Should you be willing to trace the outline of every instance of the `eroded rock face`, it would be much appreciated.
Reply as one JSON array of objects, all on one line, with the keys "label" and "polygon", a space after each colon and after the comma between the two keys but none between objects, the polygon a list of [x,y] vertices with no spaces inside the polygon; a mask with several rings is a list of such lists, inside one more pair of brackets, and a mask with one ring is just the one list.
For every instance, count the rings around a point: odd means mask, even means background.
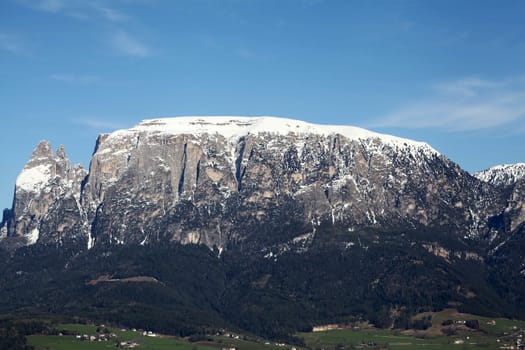
[{"label": "eroded rock face", "polygon": [[516,164],[508,164],[495,166],[490,168],[483,171],[478,172],[474,174],[477,178],[485,182],[491,183],[493,185],[499,187],[505,187],[514,185],[517,182],[525,178],[525,163],[518,163]]},{"label": "eroded rock face", "polygon": [[525,177],[512,185],[510,193],[508,199],[508,203],[505,209],[505,214],[507,215],[510,225],[510,230],[513,231],[517,229],[525,220]]},{"label": "eroded rock face", "polygon": [[319,126],[289,119],[224,117],[216,118],[187,117],[144,121],[135,127],[99,137],[87,177],[84,170],[71,168],[63,150],[54,155],[48,143],[40,144],[18,180],[12,218],[1,228],[10,236],[25,237],[28,243],[70,235],[86,242],[89,247],[98,243],[145,243],[161,240],[172,240],[187,243],[199,243],[222,250],[232,244],[258,249],[266,245],[302,241],[301,237],[312,237],[320,224],[334,225],[349,232],[366,227],[382,227],[419,225],[448,227],[462,236],[474,238],[496,236],[501,227],[491,227],[489,219],[501,213],[507,202],[495,188],[469,175],[426,144],[370,132],[359,128]]},{"label": "eroded rock face", "polygon": [[525,163],[518,163],[507,165],[499,165],[474,174],[477,178],[492,185],[500,190],[505,198],[506,202],[505,208],[500,216],[502,219],[502,225],[505,225],[508,231],[515,231],[525,220]]},{"label": "eroded rock face", "polygon": [[80,184],[88,173],[80,166],[72,168],[70,162],[67,157],[64,149],[61,145],[55,154],[47,141],[42,141],[37,146],[28,162],[16,180],[15,195],[12,208],[2,228],[6,236],[15,239],[20,239],[22,243],[33,244],[39,241],[60,241],[64,234],[69,238],[86,236],[79,228],[83,223],[80,205]]}]

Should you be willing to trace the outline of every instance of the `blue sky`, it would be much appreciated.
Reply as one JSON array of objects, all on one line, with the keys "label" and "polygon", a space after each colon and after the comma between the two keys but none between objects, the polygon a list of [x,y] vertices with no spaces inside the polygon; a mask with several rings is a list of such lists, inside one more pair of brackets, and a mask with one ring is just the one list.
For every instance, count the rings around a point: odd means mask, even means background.
[{"label": "blue sky", "polygon": [[495,164],[525,162],[525,1],[463,1],[234,0],[5,0],[0,2],[0,147],[2,151],[0,178],[0,207],[10,207],[16,177],[40,139],[50,140],[55,148],[63,144],[72,162],[87,166],[98,134],[132,126],[144,118],[184,115],[274,115],[320,123],[354,125],[427,142],[468,171],[482,170]]}]

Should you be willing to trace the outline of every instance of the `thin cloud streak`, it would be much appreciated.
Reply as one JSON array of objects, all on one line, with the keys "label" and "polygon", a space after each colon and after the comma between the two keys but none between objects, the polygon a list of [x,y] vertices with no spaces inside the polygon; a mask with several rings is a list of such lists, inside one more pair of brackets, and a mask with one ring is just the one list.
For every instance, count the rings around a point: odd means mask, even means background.
[{"label": "thin cloud streak", "polygon": [[8,52],[14,54],[19,54],[24,53],[25,49],[19,38],[16,37],[12,35],[4,33],[0,33],[0,50]]},{"label": "thin cloud streak", "polygon": [[469,97],[473,97],[478,94],[480,89],[489,88],[498,88],[503,86],[503,83],[494,82],[480,79],[476,77],[470,77],[462,79],[456,81],[439,84],[435,87],[438,91],[445,94],[462,96]]},{"label": "thin cloud streak", "polygon": [[88,118],[86,119],[80,119],[72,120],[72,123],[79,125],[85,126],[93,129],[106,131],[110,131],[120,129],[124,129],[130,126],[116,121],[97,119]]},{"label": "thin cloud streak", "polygon": [[38,3],[38,8],[43,11],[48,12],[56,13],[63,9],[64,5],[64,2],[60,0],[43,0]]},{"label": "thin cloud streak", "polygon": [[[151,48],[127,32],[115,26],[116,24],[121,25],[132,18],[128,15],[115,7],[116,2],[111,2],[107,0],[13,0],[20,5],[33,10],[49,14],[71,17],[81,21],[90,21],[94,24],[105,23],[111,22],[113,29],[103,37],[101,41],[108,43],[115,54],[119,55],[143,58],[151,56],[152,52]],[[1,41],[7,41],[0,37],[0,49],[14,51],[15,47]],[[79,79],[70,77],[55,77],[55,80],[70,81],[76,80],[77,84]]]},{"label": "thin cloud streak", "polygon": [[112,46],[116,52],[122,55],[143,58],[151,56],[152,53],[149,47],[142,43],[138,40],[122,30],[111,37],[110,42]]},{"label": "thin cloud streak", "polygon": [[49,77],[53,80],[70,84],[79,85],[92,85],[101,83],[101,79],[99,77],[90,75],[81,75],[59,74],[54,74],[56,75],[52,75]]},{"label": "thin cloud streak", "polygon": [[419,128],[437,128],[452,131],[458,131],[479,130],[500,127],[515,126],[525,122],[525,80],[520,78],[509,79],[501,81],[482,80],[476,77],[469,77],[458,80],[436,85],[434,89],[435,93],[427,98],[413,103],[383,117],[371,122],[367,127],[398,127],[414,129]]},{"label": "thin cloud streak", "polygon": [[100,18],[112,22],[120,22],[128,20],[129,16],[118,10],[107,5],[104,1],[78,0],[70,0],[66,1],[62,0],[16,0],[17,3],[33,10],[47,13],[60,14],[64,14],[68,16],[82,20],[93,19]]},{"label": "thin cloud streak", "polygon": [[114,22],[121,22],[125,21],[129,19],[129,16],[120,11],[116,10],[116,9],[105,6],[95,2],[93,2],[89,5],[104,18],[109,21]]},{"label": "thin cloud streak", "polygon": [[[62,0],[15,0],[16,3],[25,7],[38,11],[50,13],[58,13],[64,9],[66,5],[66,1]],[[75,1],[71,0],[72,4]]]}]

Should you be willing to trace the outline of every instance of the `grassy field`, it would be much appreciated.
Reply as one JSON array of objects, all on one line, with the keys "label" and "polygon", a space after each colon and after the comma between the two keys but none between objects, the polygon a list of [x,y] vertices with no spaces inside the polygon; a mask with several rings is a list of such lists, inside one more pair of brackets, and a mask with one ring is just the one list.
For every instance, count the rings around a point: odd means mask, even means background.
[{"label": "grassy field", "polygon": [[214,336],[213,346],[218,347],[216,348],[228,347],[232,348],[233,347],[239,350],[278,350],[289,349],[293,346],[287,345],[278,345],[274,342],[259,340],[249,340],[237,339],[229,337],[223,336]]},{"label": "grassy field", "polygon": [[[460,313],[452,309],[447,309],[439,312],[418,314],[414,319],[432,316],[432,327],[424,331],[408,331],[376,329],[371,327],[356,329],[343,329],[318,332],[300,333],[296,335],[304,340],[307,348],[328,350],[345,349],[381,349],[404,350],[426,349],[445,350],[472,349],[497,349],[504,345],[512,345],[518,331],[525,328],[525,322],[505,319],[495,319]],[[62,324],[55,327],[65,335],[32,335],[28,337],[28,342],[38,350],[92,350],[115,349],[118,342],[135,342],[138,350],[165,350],[169,349],[192,350],[216,350],[225,347],[233,347],[239,350],[278,350],[290,349],[294,346],[267,342],[261,340],[247,340],[224,336],[214,336],[211,342],[191,343],[184,339],[165,336],[151,337],[143,335],[142,331],[136,331],[112,328],[108,331],[117,335],[108,341],[83,341],[76,338],[74,334],[97,336],[97,326],[76,324]],[[464,321],[478,319],[480,330],[476,331],[468,328],[458,321]],[[445,328],[454,328],[453,335],[446,336],[442,332]],[[452,320],[453,324],[447,327],[441,326],[445,320]]]},{"label": "grassy field", "polygon": [[417,315],[413,318],[421,318],[427,316],[432,316],[433,327],[440,327],[443,321],[448,320],[458,321],[459,320],[472,320],[477,319],[480,324],[480,329],[490,335],[500,336],[513,331],[513,327],[521,328],[525,328],[525,321],[512,320],[501,318],[492,318],[468,314],[463,314],[454,309],[445,309],[438,312],[428,312]]},{"label": "grassy field", "polygon": [[[404,350],[427,349],[443,350],[462,349],[497,349],[505,344],[513,344],[516,329],[521,329],[525,328],[525,322],[505,319],[495,319],[460,313],[452,309],[447,309],[436,313],[424,313],[414,317],[418,318],[432,316],[432,327],[424,331],[413,331],[383,330],[371,328],[365,329],[346,329],[307,333],[302,333],[298,335],[304,339],[307,346],[312,349],[322,349],[329,350],[339,348],[378,348]],[[480,331],[475,331],[455,322],[449,328],[454,328],[454,335],[447,336],[442,333],[442,323],[447,320],[457,321],[478,320],[480,327]]]},{"label": "grassy field", "polygon": [[117,336],[109,341],[84,341],[76,339],[75,334],[93,336],[97,335],[97,326],[93,325],[75,324],[60,324],[55,328],[65,334],[61,336],[33,335],[28,337],[29,344],[34,346],[38,350],[48,349],[51,350],[67,350],[71,349],[86,350],[98,350],[115,348],[116,343],[125,342],[135,342],[140,345],[135,349],[146,350],[160,350],[169,349],[192,350],[216,350],[225,347],[229,348],[234,347],[239,350],[281,350],[286,348],[273,343],[265,345],[263,340],[247,340],[224,336],[212,336],[213,341],[206,342],[192,343],[184,339],[166,336],[154,337],[144,336],[141,331],[134,331],[126,329],[108,328],[110,332]]},{"label": "grassy field", "polygon": [[[129,341],[130,342],[135,342],[140,345],[135,349],[146,350],[166,350],[170,349],[191,350],[216,350],[216,348],[193,343],[173,337],[153,337],[145,336],[141,333],[143,332],[110,328],[110,332],[116,334],[116,337],[108,341],[85,341],[77,339],[74,335],[65,335],[61,336],[55,335],[51,336],[45,335],[32,335],[28,337],[28,343],[33,346],[38,350],[42,350],[46,349],[53,350],[92,350],[115,349],[117,343]],[[93,325],[69,324],[63,324],[56,327],[58,330],[81,334],[91,335],[95,336],[97,327]]]},{"label": "grassy field", "polygon": [[449,338],[445,336],[431,337],[419,337],[407,335],[394,331],[369,329],[370,330],[336,330],[323,332],[302,334],[307,346],[313,349],[358,348],[377,348],[407,350],[424,349],[424,348],[440,350],[456,349],[497,349],[495,341],[490,343],[487,339],[474,338],[470,337],[470,341],[466,339],[464,344],[460,345],[453,344],[453,341],[462,338],[461,336],[453,337]]},{"label": "grassy field", "polygon": [[422,339],[392,331],[387,330],[367,329],[353,330],[349,329],[347,330],[335,330],[311,333],[304,333],[300,334],[309,348],[316,349],[327,349],[359,347],[378,347],[396,349],[402,350],[407,349],[420,349],[424,347],[430,347],[433,349],[447,349],[446,344],[447,340],[442,337],[431,339]]}]

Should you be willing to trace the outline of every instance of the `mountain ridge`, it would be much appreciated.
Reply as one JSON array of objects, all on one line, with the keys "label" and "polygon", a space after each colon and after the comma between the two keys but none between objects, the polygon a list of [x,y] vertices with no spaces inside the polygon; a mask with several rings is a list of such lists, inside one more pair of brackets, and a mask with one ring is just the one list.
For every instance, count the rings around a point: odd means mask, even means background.
[{"label": "mountain ridge", "polygon": [[[266,220],[271,207],[276,205],[302,203],[296,210],[308,211],[299,227],[304,227],[296,236],[307,234],[306,226],[316,229],[310,222],[345,220],[357,225],[376,225],[380,221],[406,221],[405,214],[418,222],[427,223],[438,219],[436,214],[428,214],[425,202],[444,195],[450,198],[454,193],[438,192],[436,184],[427,186],[412,178],[415,169],[424,177],[431,177],[430,183],[440,181],[431,164],[436,163],[460,181],[472,181],[468,175],[425,143],[384,135],[353,127],[317,125],[294,120],[270,117],[177,117],[179,118],[145,120],[134,127],[99,136],[88,173],[79,173],[74,182],[73,196],[77,203],[77,224],[73,224],[74,218],[66,225],[54,223],[65,231],[74,226],[74,238],[84,237],[89,248],[97,238],[97,231],[107,233],[110,241],[125,242],[130,224],[141,232],[133,239],[146,243],[152,236],[145,232],[145,222],[135,220],[136,214],[118,228],[111,221],[103,221],[104,209],[120,200],[112,215],[124,211],[135,212],[134,206],[140,205],[152,215],[148,220],[159,217],[163,225],[168,225],[176,240],[199,242],[222,249],[231,241],[242,237],[242,223],[220,227],[225,221],[219,217],[234,215],[214,206],[218,220],[208,216],[209,227],[195,231],[177,223],[171,224],[162,218],[169,208],[175,217],[185,199],[198,206],[192,215],[203,215],[198,210],[207,210],[212,195],[216,206],[229,198],[237,210],[259,203],[259,210],[244,210],[246,214],[242,221],[260,222]],[[39,163],[34,155],[18,179],[15,194],[18,199],[33,191],[27,188],[26,180],[40,174],[39,187],[47,182],[57,193],[64,190],[46,172],[48,168]],[[16,223],[8,236],[27,236],[30,242],[35,242],[36,233]],[[44,217],[47,213],[22,206],[14,206],[15,218],[26,212],[31,217]],[[69,160],[63,158],[67,165],[59,177],[66,178],[70,172]],[[423,191],[425,197],[418,201],[413,198],[414,190]],[[459,198],[451,206],[460,212],[464,204]],[[470,226],[483,224],[472,214]],[[395,203],[394,208],[384,207],[387,202]],[[50,146],[45,143],[39,146],[48,150]],[[112,200],[105,201],[108,190]],[[411,181],[416,188],[406,188]],[[462,186],[458,183],[451,186],[458,189]],[[161,213],[155,203],[161,202]],[[341,188],[348,194],[341,197]],[[476,233],[472,227],[468,236]],[[60,154],[65,158],[65,151],[61,149]],[[120,186],[118,193],[112,191]]]},{"label": "mountain ridge", "polygon": [[[427,144],[348,126],[318,125],[290,119],[270,117],[186,117],[147,119],[130,128],[99,136],[88,172],[79,167],[72,168],[61,146],[54,155],[48,143],[41,142],[17,179],[12,219],[1,227],[3,237],[25,237],[29,243],[37,242],[42,224],[54,237],[82,239],[90,249],[98,237],[124,243],[129,238],[144,243],[156,236],[160,226],[165,226],[170,234],[163,237],[187,242],[200,242],[211,248],[216,245],[221,250],[231,242],[245,239],[243,221],[262,224],[282,205],[292,206],[304,218],[295,223],[301,228],[291,238],[311,234],[322,221],[343,221],[350,231],[356,226],[372,226],[388,222],[416,222],[427,224],[438,221],[455,223],[451,216],[468,218],[461,225],[465,236],[492,235],[487,216],[497,216],[499,208],[492,208],[485,219],[480,218],[488,208],[478,208],[481,203],[492,201],[503,207],[503,200],[488,187],[477,193],[468,187],[484,187]],[[175,223],[170,217],[180,217],[185,201],[193,205],[191,216],[197,215],[207,228],[188,228],[199,224],[182,217]],[[119,226],[104,217],[109,206],[114,216],[126,212],[133,213]],[[61,212],[70,219],[60,223],[47,221],[54,211]],[[446,173],[454,183],[438,189]],[[46,200],[34,201],[29,197],[33,192]],[[245,213],[242,219],[234,217],[239,210]],[[158,221],[155,227],[147,226],[146,221]],[[60,201],[67,203],[67,197],[75,201],[61,207]],[[137,205],[150,214],[138,214]],[[438,217],[442,211],[451,212],[444,217]],[[35,207],[35,203],[46,203],[40,208]],[[422,182],[414,178],[416,174],[422,177]],[[247,209],[257,203],[258,209]],[[477,201],[477,196],[489,196]],[[435,173],[439,167],[443,174]]]},{"label": "mountain ridge", "polygon": [[[5,211],[0,229],[0,285],[0,313],[28,312],[88,316],[183,335],[229,324],[260,335],[283,337],[316,324],[368,320],[379,326],[403,325],[416,312],[455,305],[465,311],[525,318],[523,259],[525,216],[525,180],[503,188],[476,178],[427,145],[350,128],[349,138],[324,126],[326,132],[312,133],[312,125],[298,121],[280,120],[274,132],[259,132],[261,126],[273,118],[239,120],[229,117],[213,128],[201,117],[183,121],[160,119],[98,137],[88,171],[71,165],[62,146],[55,153],[48,142],[39,143],[17,182],[12,208]],[[104,275],[122,279],[149,275],[161,283],[115,283],[85,284]],[[221,135],[216,128],[228,128]]]},{"label": "mountain ridge", "polygon": [[494,166],[482,171],[477,172],[473,174],[476,177],[481,180],[492,184],[496,186],[510,186],[523,179],[525,179],[525,163],[516,163],[514,164],[506,164],[498,165]]}]

